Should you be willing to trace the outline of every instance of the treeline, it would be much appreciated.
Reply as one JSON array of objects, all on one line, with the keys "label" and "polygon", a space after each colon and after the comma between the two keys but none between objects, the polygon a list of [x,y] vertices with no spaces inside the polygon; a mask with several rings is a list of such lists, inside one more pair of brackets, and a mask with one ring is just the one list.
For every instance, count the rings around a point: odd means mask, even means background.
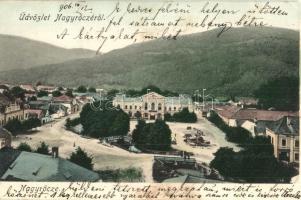
[{"label": "treeline", "polygon": [[29,119],[22,121],[21,121],[17,119],[13,119],[8,121],[6,125],[3,127],[5,128],[9,131],[14,135],[16,135],[25,131],[32,130],[30,129],[36,128],[41,126],[41,121],[37,118],[29,118]]},{"label": "treeline", "polygon": [[177,112],[172,115],[169,113],[164,114],[164,119],[165,121],[174,122],[192,123],[193,123],[197,122],[197,117],[195,113],[193,112],[189,112],[188,108],[184,108],[179,112]]},{"label": "treeline", "polygon": [[231,142],[237,143],[243,145],[249,142],[249,141],[251,137],[251,133],[247,130],[241,127],[231,127],[226,124],[215,112],[211,112],[210,116],[208,119],[209,121],[213,123],[226,134],[226,139]]},{"label": "treeline", "polygon": [[293,165],[286,164],[282,162],[277,160],[274,156],[273,151],[273,147],[270,142],[268,138],[261,136],[257,136],[251,139],[248,144],[244,146],[244,150],[238,152],[234,152],[232,148],[224,147],[220,148],[215,154],[215,158],[210,162],[210,167],[217,169],[221,175],[223,175],[227,180],[232,181],[238,181],[254,183],[273,183],[277,182],[284,183],[289,183],[293,176],[297,175],[298,171],[294,169]]}]

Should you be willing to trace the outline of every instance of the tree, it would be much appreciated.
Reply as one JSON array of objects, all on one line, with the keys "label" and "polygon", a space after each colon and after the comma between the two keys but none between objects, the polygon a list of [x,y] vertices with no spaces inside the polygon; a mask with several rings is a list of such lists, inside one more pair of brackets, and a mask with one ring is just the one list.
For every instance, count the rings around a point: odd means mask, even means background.
[{"label": "tree", "polygon": [[48,96],[48,92],[44,91],[45,90],[41,90],[37,93],[37,97],[39,97]]},{"label": "tree", "polygon": [[19,144],[17,148],[17,150],[22,151],[32,152],[32,149],[31,148],[27,143],[23,142]]},{"label": "tree", "polygon": [[40,154],[50,155],[49,154],[49,146],[44,142],[42,142],[40,146],[37,148],[36,152]]},{"label": "tree", "polygon": [[83,108],[80,114],[80,122],[83,127],[83,134],[92,137],[97,138],[110,136],[115,135],[124,135],[128,133],[129,127],[129,116],[122,110],[111,109],[107,106],[109,102],[103,101],[102,103],[98,102],[94,102],[94,105],[99,105],[100,103],[101,109],[96,110],[92,109],[90,104],[86,104]]},{"label": "tree", "polygon": [[60,88],[59,86],[57,90],[60,91],[64,91],[64,89],[61,85]]},{"label": "tree", "polygon": [[211,112],[210,117],[207,119],[213,123],[221,130],[226,134],[226,138],[228,141],[238,143],[243,145],[248,143],[249,142],[251,137],[251,133],[247,130],[241,127],[231,127],[226,124],[215,112]]},{"label": "tree", "polygon": [[88,92],[95,93],[96,93],[96,89],[93,87],[89,87]]},{"label": "tree", "polygon": [[129,121],[130,120],[128,115],[122,111],[120,111],[115,118],[114,121],[110,127],[108,133],[110,136],[119,135],[127,135],[128,132],[130,128]]},{"label": "tree", "polygon": [[132,133],[132,139],[134,142],[136,144],[141,146],[141,145],[145,144],[144,136],[143,132],[145,125],[146,127],[146,122],[142,119],[138,119],[136,126]]},{"label": "tree", "polygon": [[73,97],[73,93],[72,89],[68,88],[65,94],[66,95],[70,97]]},{"label": "tree", "polygon": [[142,120],[138,120],[138,123],[133,131],[132,135],[133,141],[137,147],[142,149],[163,150],[169,150],[171,146],[171,131],[166,123],[162,120],[157,120],[153,123],[149,123],[147,124]]},{"label": "tree", "polygon": [[245,149],[238,152],[234,152],[232,148],[223,147],[218,150],[215,154],[215,158],[211,161],[210,166],[218,170],[220,174],[227,178],[231,178],[237,180],[243,180],[247,182],[256,183],[286,182],[290,182],[291,177],[297,173],[292,166],[286,165],[279,161],[275,158],[273,152],[273,148],[268,139],[262,136],[256,136],[255,138],[251,138],[248,145],[244,145]]},{"label": "tree", "polygon": [[24,99],[25,95],[25,90],[18,86],[16,86],[12,88],[11,89],[10,91],[13,96],[13,97],[17,98]]},{"label": "tree", "polygon": [[297,77],[287,77],[283,76],[272,80],[267,82],[267,83],[260,86],[254,93],[255,97],[258,98],[259,102],[258,103],[262,108],[267,109],[271,107],[273,107],[277,109],[278,110],[292,110],[294,111],[299,110],[299,81]]},{"label": "tree", "polygon": [[56,90],[52,92],[52,96],[54,97],[58,97],[62,95],[62,93],[58,90]]},{"label": "tree", "polygon": [[18,134],[17,133],[22,131],[23,129],[22,125],[20,120],[16,119],[12,119],[11,121],[10,119],[4,127],[14,135]]},{"label": "tree", "polygon": [[165,113],[164,116],[164,120],[167,121],[171,122],[175,120],[174,119],[170,113]]},{"label": "tree", "polygon": [[184,108],[179,112],[175,113],[173,116],[169,113],[164,114],[164,120],[167,121],[171,121],[187,123],[195,123],[197,121],[197,117],[195,113],[193,112],[189,112],[188,108]]},{"label": "tree", "polygon": [[28,101],[37,101],[37,97],[35,96],[31,96],[33,97],[28,97]]},{"label": "tree", "polygon": [[93,165],[92,161],[94,159],[90,156],[88,156],[88,154],[83,150],[79,147],[78,147],[75,152],[72,153],[69,159],[70,161],[87,169],[91,170],[93,169]]},{"label": "tree", "polygon": [[[178,122],[191,123],[195,123],[197,121],[197,117],[195,113],[193,112],[190,113],[188,109],[189,108],[184,108],[179,112],[175,113],[172,117],[172,120]],[[167,122],[167,119],[166,120]]]},{"label": "tree", "polygon": [[39,127],[41,126],[41,122],[40,119],[36,118],[30,118],[22,122],[22,129],[25,131],[35,128]]},{"label": "tree", "polygon": [[78,87],[76,91],[80,93],[86,93],[87,92],[87,88],[84,86],[82,85]]}]

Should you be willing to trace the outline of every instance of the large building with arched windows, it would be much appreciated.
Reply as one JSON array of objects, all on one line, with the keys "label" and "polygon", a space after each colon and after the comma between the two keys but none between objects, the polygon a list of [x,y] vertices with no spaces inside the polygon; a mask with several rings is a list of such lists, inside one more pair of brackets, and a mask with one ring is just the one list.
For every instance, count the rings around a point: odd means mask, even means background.
[{"label": "large building with arched windows", "polygon": [[165,97],[159,94],[154,92],[149,93],[139,97],[128,97],[124,94],[117,94],[113,101],[113,106],[118,107],[128,113],[131,118],[135,118],[139,116],[143,118],[152,120],[157,119],[163,119],[165,113],[170,113],[172,116],[176,112],[180,112],[183,108],[187,108],[191,113],[194,109],[192,101],[190,97],[184,95],[180,95],[177,97]]}]

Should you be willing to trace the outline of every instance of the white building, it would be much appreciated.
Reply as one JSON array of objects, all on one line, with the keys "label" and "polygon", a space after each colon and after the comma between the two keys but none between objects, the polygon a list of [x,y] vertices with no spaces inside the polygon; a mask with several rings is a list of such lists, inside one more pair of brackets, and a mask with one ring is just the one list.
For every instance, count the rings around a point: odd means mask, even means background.
[{"label": "white building", "polygon": [[131,117],[136,117],[139,112],[142,118],[154,120],[155,119],[164,119],[164,114],[169,113],[172,115],[176,112],[180,112],[183,108],[187,108],[191,113],[194,109],[193,104],[191,98],[183,95],[179,95],[179,97],[165,97],[159,94],[154,92],[149,93],[144,95],[140,97],[128,97],[124,94],[117,94],[113,101],[113,106],[118,107],[125,111]]}]

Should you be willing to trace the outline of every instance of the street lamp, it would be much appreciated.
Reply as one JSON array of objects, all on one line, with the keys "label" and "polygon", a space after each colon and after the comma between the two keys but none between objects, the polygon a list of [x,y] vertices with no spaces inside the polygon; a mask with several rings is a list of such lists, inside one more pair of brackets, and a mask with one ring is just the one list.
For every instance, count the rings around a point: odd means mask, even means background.
[{"label": "street lamp", "polygon": [[206,89],[204,87],[203,89],[203,97],[202,95],[203,101],[203,112],[205,109],[205,95],[204,94]]}]

